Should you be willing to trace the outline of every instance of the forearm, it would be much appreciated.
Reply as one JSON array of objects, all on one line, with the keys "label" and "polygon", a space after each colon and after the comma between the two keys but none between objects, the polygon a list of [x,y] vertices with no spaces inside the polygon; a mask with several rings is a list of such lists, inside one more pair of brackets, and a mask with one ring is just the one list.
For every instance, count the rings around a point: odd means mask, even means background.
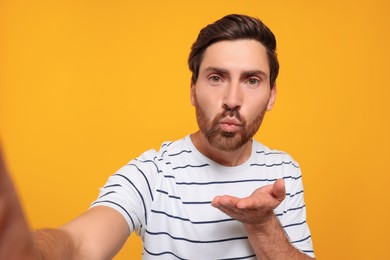
[{"label": "forearm", "polygon": [[247,232],[250,243],[252,247],[255,252],[258,259],[266,260],[270,259],[275,260],[283,259],[296,260],[313,260],[310,257],[302,253],[293,246],[289,242],[284,231],[276,217],[272,212],[267,221],[261,225],[243,224]]},{"label": "forearm", "polygon": [[15,259],[34,260],[32,237],[27,222],[25,218],[17,195],[13,184],[7,173],[0,151],[0,259],[14,260]]},{"label": "forearm", "polygon": [[56,259],[60,260],[62,259],[67,260],[76,259],[80,258],[76,256],[76,248],[72,239],[69,234],[64,231],[60,229],[41,229],[39,230],[33,231],[33,241],[36,260],[41,260]]}]

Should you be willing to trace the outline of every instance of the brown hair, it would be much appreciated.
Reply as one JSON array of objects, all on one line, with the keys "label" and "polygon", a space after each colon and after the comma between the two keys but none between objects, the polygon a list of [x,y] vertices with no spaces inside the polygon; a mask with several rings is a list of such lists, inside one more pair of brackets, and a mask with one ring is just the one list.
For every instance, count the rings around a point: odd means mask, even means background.
[{"label": "brown hair", "polygon": [[279,69],[279,64],[276,52],[276,40],[274,35],[270,29],[257,18],[244,15],[232,14],[224,17],[207,26],[201,30],[196,41],[193,43],[189,57],[188,62],[189,67],[192,73],[191,81],[194,85],[198,78],[200,65],[202,61],[205,50],[212,44],[221,41],[227,40],[250,39],[258,41],[266,48],[270,70],[270,86],[273,87],[277,77]]}]

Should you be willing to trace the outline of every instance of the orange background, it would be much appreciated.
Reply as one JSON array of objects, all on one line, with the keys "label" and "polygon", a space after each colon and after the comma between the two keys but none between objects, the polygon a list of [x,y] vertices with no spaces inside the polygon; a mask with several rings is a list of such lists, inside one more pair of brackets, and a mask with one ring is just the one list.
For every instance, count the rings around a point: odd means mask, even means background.
[{"label": "orange background", "polygon": [[[387,259],[389,227],[389,140],[390,85],[389,75],[390,47],[390,4],[386,1],[337,0],[319,1],[298,0],[294,1],[225,0],[175,1],[73,1],[57,0],[14,1],[2,0],[0,4],[0,135],[10,169],[32,228],[59,226],[85,211],[98,194],[98,190],[110,175],[132,158],[151,148],[158,148],[163,141],[178,139],[198,129],[189,100],[190,74],[185,63],[190,47],[200,29],[207,24],[229,13],[243,13],[259,17],[276,33],[281,69],[278,84],[278,96],[275,108],[267,117],[256,138],[270,147],[287,151],[300,162],[303,171],[308,217],[318,259]],[[140,259],[141,245],[138,237],[132,236],[116,259]]]}]

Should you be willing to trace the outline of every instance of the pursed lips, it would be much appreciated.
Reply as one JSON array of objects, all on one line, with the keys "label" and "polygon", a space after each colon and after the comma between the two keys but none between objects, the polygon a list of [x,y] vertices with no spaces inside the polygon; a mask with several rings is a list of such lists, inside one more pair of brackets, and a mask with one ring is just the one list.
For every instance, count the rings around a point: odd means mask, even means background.
[{"label": "pursed lips", "polygon": [[232,132],[234,132],[240,129],[242,126],[241,122],[235,118],[226,118],[220,121],[220,125],[223,131]]}]

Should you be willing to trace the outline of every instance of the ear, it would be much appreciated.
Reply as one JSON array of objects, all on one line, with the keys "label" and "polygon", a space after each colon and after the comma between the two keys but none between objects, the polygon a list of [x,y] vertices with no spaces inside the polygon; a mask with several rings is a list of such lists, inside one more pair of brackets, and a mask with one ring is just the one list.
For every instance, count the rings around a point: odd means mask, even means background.
[{"label": "ear", "polygon": [[191,80],[190,91],[190,97],[191,105],[194,106],[195,106],[196,100],[195,102],[196,98],[195,89],[195,85]]},{"label": "ear", "polygon": [[270,111],[272,109],[275,102],[277,92],[276,87],[276,82],[271,90],[269,100],[267,106],[267,111]]}]

